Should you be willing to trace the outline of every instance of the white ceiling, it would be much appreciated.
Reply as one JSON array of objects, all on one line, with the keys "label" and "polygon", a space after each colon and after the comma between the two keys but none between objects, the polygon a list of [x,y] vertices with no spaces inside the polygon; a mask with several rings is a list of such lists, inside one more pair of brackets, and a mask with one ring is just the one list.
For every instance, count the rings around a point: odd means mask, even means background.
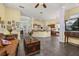
[{"label": "white ceiling", "polygon": [[[26,16],[31,17],[37,19],[47,20],[48,19],[53,19],[56,14],[55,13],[63,6],[67,9],[69,9],[73,7],[78,6],[78,4],[70,3],[46,3],[47,7],[48,8],[44,8],[41,6],[37,7],[39,8],[35,8],[33,7],[37,4],[35,3],[5,3],[7,4],[3,4],[8,7],[15,8],[19,9],[21,12],[22,16]],[[23,6],[25,8],[20,8],[19,6]],[[40,12],[43,12],[41,15]]]}]

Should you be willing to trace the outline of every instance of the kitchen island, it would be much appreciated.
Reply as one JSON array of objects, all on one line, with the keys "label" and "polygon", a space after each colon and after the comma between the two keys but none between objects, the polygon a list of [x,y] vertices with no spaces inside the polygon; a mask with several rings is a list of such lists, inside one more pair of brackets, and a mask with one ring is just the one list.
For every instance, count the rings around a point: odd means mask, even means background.
[{"label": "kitchen island", "polygon": [[32,36],[35,37],[50,37],[51,35],[51,31],[33,31],[33,32]]}]

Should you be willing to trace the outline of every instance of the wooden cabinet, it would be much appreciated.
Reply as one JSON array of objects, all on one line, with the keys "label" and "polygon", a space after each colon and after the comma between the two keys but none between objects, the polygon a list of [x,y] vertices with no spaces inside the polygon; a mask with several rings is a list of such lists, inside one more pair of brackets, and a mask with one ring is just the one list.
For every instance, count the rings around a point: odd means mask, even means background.
[{"label": "wooden cabinet", "polygon": [[70,32],[70,37],[75,37],[79,38],[79,32]]},{"label": "wooden cabinet", "polygon": [[51,36],[58,36],[59,32],[57,31],[51,31]]},{"label": "wooden cabinet", "polygon": [[40,41],[39,40],[35,40],[35,39],[34,37],[31,41],[31,42],[27,39],[26,38],[24,42],[26,55],[32,55],[37,53],[40,52]]},{"label": "wooden cabinet", "polygon": [[74,37],[79,38],[79,32],[77,31],[67,31],[69,32],[65,32],[65,35],[69,37]]},{"label": "wooden cabinet", "polygon": [[79,38],[79,32],[77,31],[66,31],[65,34],[65,42],[69,43],[68,42],[69,37],[72,37]]}]

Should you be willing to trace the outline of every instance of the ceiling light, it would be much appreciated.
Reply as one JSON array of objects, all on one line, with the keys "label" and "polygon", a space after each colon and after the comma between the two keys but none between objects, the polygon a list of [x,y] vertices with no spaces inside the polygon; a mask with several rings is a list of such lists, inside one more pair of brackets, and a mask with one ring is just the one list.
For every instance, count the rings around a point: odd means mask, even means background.
[{"label": "ceiling light", "polygon": [[21,8],[25,8],[23,6],[19,6]]},{"label": "ceiling light", "polygon": [[40,14],[43,14],[43,12],[40,12]]},{"label": "ceiling light", "polygon": [[35,8],[39,7],[39,5],[43,6],[43,8],[47,8],[47,5],[44,3],[37,3],[35,6]]}]

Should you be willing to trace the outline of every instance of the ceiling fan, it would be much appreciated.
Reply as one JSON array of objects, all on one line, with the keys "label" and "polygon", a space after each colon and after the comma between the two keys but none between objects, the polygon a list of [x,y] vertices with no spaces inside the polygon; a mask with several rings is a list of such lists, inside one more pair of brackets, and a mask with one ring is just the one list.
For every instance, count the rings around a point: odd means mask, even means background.
[{"label": "ceiling fan", "polygon": [[41,4],[42,3],[38,3],[35,5],[35,9],[36,8],[40,5],[44,7],[44,8],[48,8],[47,7],[45,3]]}]

